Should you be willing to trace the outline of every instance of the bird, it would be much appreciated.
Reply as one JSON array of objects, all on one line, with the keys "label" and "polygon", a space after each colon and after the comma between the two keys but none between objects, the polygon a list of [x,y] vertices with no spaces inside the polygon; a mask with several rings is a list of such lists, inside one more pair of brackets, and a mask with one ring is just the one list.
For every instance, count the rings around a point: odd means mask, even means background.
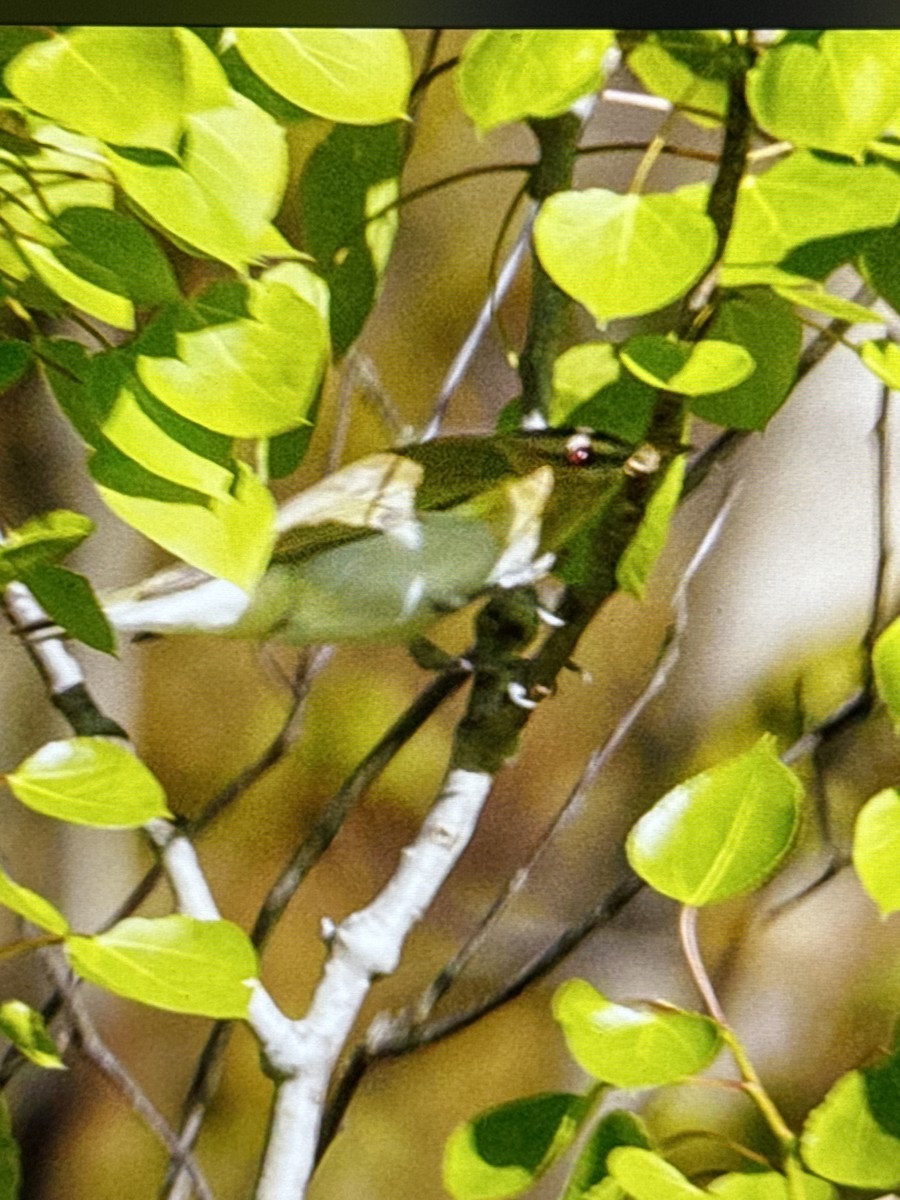
[{"label": "bird", "polygon": [[106,596],[103,612],[118,635],[136,637],[202,633],[304,646],[319,643],[412,642],[435,622],[492,588],[533,583],[551,571],[556,555],[572,535],[613,500],[627,474],[648,469],[646,455],[616,438],[581,429],[550,429],[485,435],[450,435],[365,456],[335,471],[294,496],[277,512],[275,545],[266,571],[251,592],[182,562],[164,569],[138,584]]}]

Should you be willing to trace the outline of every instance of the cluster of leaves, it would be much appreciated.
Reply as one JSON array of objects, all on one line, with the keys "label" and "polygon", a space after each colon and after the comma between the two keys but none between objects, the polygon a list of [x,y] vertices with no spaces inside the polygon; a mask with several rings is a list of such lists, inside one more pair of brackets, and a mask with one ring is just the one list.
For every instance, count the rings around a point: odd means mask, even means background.
[{"label": "cluster of leaves", "polygon": [[[786,1126],[764,1089],[733,1029],[725,1021],[655,1000],[637,1008],[612,1002],[586,981],[574,978],[558,987],[552,1006],[573,1060],[594,1079],[584,1093],[543,1093],[496,1106],[458,1127],[446,1143],[444,1183],[456,1200],[499,1200],[524,1193],[581,1136],[581,1145],[563,1193],[565,1200],[682,1200],[709,1195],[739,1200],[828,1200],[837,1196],[834,1183],[859,1188],[894,1188],[900,1179],[900,1135],[895,1098],[900,1069],[900,1029],[892,1052],[879,1063],[841,1075],[796,1135]],[[791,848],[800,819],[804,788],[798,776],[778,759],[773,737],[766,734],[752,749],[682,782],[662,797],[633,827],[625,845],[631,866],[650,887],[694,910],[758,889],[772,876]],[[746,1151],[753,1169],[717,1174],[701,1188],[676,1168],[638,1115],[613,1107],[597,1120],[597,1107],[611,1090],[638,1090],[683,1082],[706,1071],[725,1047],[733,1053],[745,1091],[758,1104],[779,1146],[780,1160],[766,1168],[755,1151]],[[900,909],[896,867],[900,828],[900,791],[889,789],[872,798],[858,814],[853,859],[863,885],[885,913]],[[880,641],[875,658],[880,674],[900,672],[897,630],[893,625]],[[897,697],[882,687],[883,696],[896,714]]]},{"label": "cluster of leaves", "polygon": [[[8,386],[39,362],[61,407],[89,448],[89,470],[105,502],[118,516],[185,560],[251,591],[272,550],[273,505],[265,483],[294,469],[306,449],[326,360],[350,347],[375,301],[397,226],[398,179],[407,146],[403,122],[412,76],[407,45],[399,31],[118,29],[85,27],[54,33],[8,29],[2,46],[6,97],[0,97],[0,274],[9,322],[25,326],[0,344],[0,377]],[[743,176],[727,244],[719,249],[704,184],[667,192],[594,188],[559,192],[543,203],[535,228],[535,249],[548,275],[604,327],[611,321],[654,313],[682,299],[719,257],[721,297],[714,310],[700,313],[688,338],[653,332],[571,346],[556,360],[549,420],[555,425],[586,424],[638,442],[647,430],[659,389],[684,397],[688,411],[733,429],[762,429],[788,396],[800,351],[801,311],[866,324],[878,316],[829,292],[823,281],[841,263],[855,262],[885,300],[897,300],[895,243],[900,212],[900,151],[889,128],[899,102],[891,65],[900,45],[896,32],[827,31],[818,37],[790,34],[765,51],[717,33],[663,33],[621,39],[630,66],[649,90],[685,107],[707,125],[724,118],[731,80],[747,70],[747,101],[761,133],[784,141],[760,149],[757,171]],[[467,42],[455,71],[460,104],[482,133],[515,121],[553,118],[600,85],[612,31],[481,31]],[[288,126],[312,114],[336,123],[304,164],[294,197],[288,197]],[[96,347],[43,331],[39,316],[74,312],[121,331],[117,344]],[[218,265],[222,277],[186,297],[159,240]],[[868,339],[854,346],[865,365],[891,384],[900,372],[892,344]],[[306,244],[299,250],[272,223],[287,201],[297,204]],[[827,97],[808,111],[794,93],[825,73]],[[84,619],[90,644],[110,648],[95,611]],[[69,595],[70,632],[89,601]],[[852,98],[863,75],[868,89],[864,120]]]},{"label": "cluster of leaves", "polygon": [[[228,921],[202,921],[179,915],[152,919],[126,918],[98,935],[81,935],[72,930],[65,916],[46,898],[15,882],[6,872],[0,871],[0,903],[47,934],[9,948],[8,953],[39,945],[62,943],[72,969],[81,977],[125,997],[173,1011],[241,1019],[247,1015],[251,983],[258,973],[255,950],[242,930]],[[44,816],[101,829],[136,829],[157,818],[171,818],[162,786],[149,769],[125,746],[107,738],[83,736],[47,742],[4,777],[7,787],[22,804]],[[23,1026],[12,1023],[2,1029],[30,1058],[34,1032],[42,1028],[39,1014],[31,1012],[24,1042]]]}]

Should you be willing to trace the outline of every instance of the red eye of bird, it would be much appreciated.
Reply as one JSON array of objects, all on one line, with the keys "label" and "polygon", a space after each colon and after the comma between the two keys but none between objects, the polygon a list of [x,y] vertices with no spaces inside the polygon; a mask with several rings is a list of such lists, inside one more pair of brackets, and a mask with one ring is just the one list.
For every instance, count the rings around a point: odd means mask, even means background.
[{"label": "red eye of bird", "polygon": [[577,435],[569,440],[566,447],[566,461],[571,466],[584,466],[589,465],[595,460],[595,453],[588,437],[584,435]]}]

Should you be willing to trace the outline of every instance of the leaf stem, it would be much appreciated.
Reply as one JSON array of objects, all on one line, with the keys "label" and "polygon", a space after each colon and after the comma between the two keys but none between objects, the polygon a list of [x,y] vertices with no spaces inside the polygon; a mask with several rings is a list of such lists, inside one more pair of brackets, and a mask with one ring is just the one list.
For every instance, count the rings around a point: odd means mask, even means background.
[{"label": "leaf stem", "polygon": [[[679,936],[689,970],[707,1010],[720,1027],[723,1040],[735,1060],[742,1082],[742,1089],[754,1101],[779,1143],[788,1177],[791,1200],[795,1200],[790,1184],[790,1164],[797,1156],[797,1137],[788,1125],[765,1088],[743,1045],[730,1024],[717,996],[700,953],[697,931],[698,908],[683,904],[679,919]],[[802,1190],[795,1199],[803,1200]]]},{"label": "leaf stem", "polygon": [[48,946],[60,944],[64,941],[62,936],[55,934],[48,933],[32,937],[19,939],[0,947],[0,961],[6,961],[19,956]]}]

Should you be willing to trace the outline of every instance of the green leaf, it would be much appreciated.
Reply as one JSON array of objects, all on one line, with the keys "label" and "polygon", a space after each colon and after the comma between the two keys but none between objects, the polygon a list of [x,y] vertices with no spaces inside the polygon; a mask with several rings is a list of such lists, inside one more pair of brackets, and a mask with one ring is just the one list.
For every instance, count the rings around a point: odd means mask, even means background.
[{"label": "green leaf", "polygon": [[89,582],[84,576],[61,566],[39,563],[24,572],[22,578],[48,616],[64,630],[67,635],[105,653],[113,653],[115,649],[115,637]]},{"label": "green leaf", "polygon": [[227,81],[216,59],[199,38],[185,29],[105,27],[77,28],[25,48],[6,69],[5,82],[14,95],[32,109],[80,133],[115,144],[147,147],[176,152],[185,114],[227,103]]},{"label": "green leaf", "polygon": [[859,812],[856,819],[853,843],[853,863],[862,885],[878,906],[884,916],[900,909],[900,873],[897,868],[900,845],[900,792],[894,788],[885,788],[869,799]]},{"label": "green leaf", "polygon": [[900,1181],[900,1138],[891,1135],[875,1119],[869,1106],[865,1071],[855,1070],[844,1075],[832,1086],[822,1103],[812,1110],[806,1120],[801,1138],[801,1153],[806,1164],[812,1171],[834,1182],[860,1188],[894,1188]]},{"label": "green leaf", "polygon": [[160,1009],[221,1019],[246,1019],[251,993],[251,981],[257,977],[258,967],[254,947],[241,929],[227,920],[203,921],[179,914],[155,919],[128,918],[95,937],[70,935],[64,945],[72,969],[86,980],[116,994]]},{"label": "green leaf", "polygon": [[735,285],[730,268],[779,262],[795,247],[816,239],[893,225],[900,215],[900,175],[884,165],[869,166],[827,161],[805,151],[796,151],[761,175],[745,175],[740,186],[732,230],[727,244],[722,282],[725,287]]},{"label": "green leaf", "polygon": [[538,1177],[573,1140],[584,1113],[583,1097],[566,1093],[546,1093],[511,1101],[486,1111],[457,1127],[447,1140],[444,1153],[443,1170],[444,1187],[455,1200],[496,1200],[520,1194],[530,1188]]},{"label": "green leaf", "polygon": [[711,219],[674,194],[622,195],[600,188],[557,193],[544,202],[536,220],[534,234],[536,250],[545,269],[558,286],[586,306],[598,322],[655,311],[683,295],[711,262],[717,240]]},{"label": "green leaf", "polygon": [[612,30],[576,29],[483,29],[474,34],[465,44],[456,74],[456,83],[463,109],[482,133],[497,126],[531,117],[543,118],[561,115],[580,97],[595,91],[602,82],[602,58],[614,41]]},{"label": "green leaf", "polygon": [[306,246],[316,260],[331,292],[331,331],[336,357],[341,357],[357,337],[377,297],[398,224],[398,212],[394,208],[373,220],[368,220],[397,197],[404,138],[400,122],[373,127],[338,126],[311,152],[300,180],[300,207]]},{"label": "green leaf", "polygon": [[328,349],[326,328],[320,312],[285,283],[274,281],[249,282],[251,318],[177,335],[178,358],[140,356],[137,365],[138,376],[147,388],[164,403],[188,419],[229,436],[251,438],[272,436],[307,422],[306,414],[319,386]]},{"label": "green leaf", "polygon": [[275,503],[270,493],[244,464],[238,464],[238,476],[233,496],[211,499],[207,507],[188,503],[176,503],[129,494],[98,484],[98,491],[109,508],[124,521],[185,561],[213,575],[229,580],[246,591],[251,592],[266,569],[274,542]]},{"label": "green leaf", "polygon": [[6,776],[7,784],[19,801],[35,811],[69,822],[104,828],[135,828],[156,817],[171,817],[161,785],[145,765],[121,744],[99,737],[75,737],[47,743]]},{"label": "green leaf", "polygon": [[622,373],[613,345],[601,342],[589,342],[570,347],[555,360],[553,368],[553,393],[550,411],[550,423],[555,426],[564,426],[570,423],[573,413],[583,404],[590,400],[602,389],[616,382]]},{"label": "green leaf", "polygon": [[894,1029],[892,1052],[879,1062],[862,1069],[868,1108],[881,1129],[895,1138],[900,1138],[900,1023]]},{"label": "green leaf", "polygon": [[349,124],[378,124],[403,117],[412,80],[412,70],[408,47],[401,30],[384,28],[356,29],[324,28],[240,28],[235,31],[237,46],[243,58],[263,81],[294,104],[320,116]]},{"label": "green leaf", "polygon": [[184,420],[154,399],[130,372],[130,364],[122,360],[122,383],[108,412],[99,424],[99,431],[113,446],[155,475],[222,500],[227,500],[235,479],[234,470],[224,466],[185,444]]},{"label": "green leaf", "polygon": [[875,641],[872,654],[872,662],[876,686],[879,696],[886,706],[896,729],[900,726],[900,617],[891,622]]},{"label": "green leaf", "polygon": [[656,489],[647,505],[637,530],[616,565],[616,582],[619,588],[640,600],[644,598],[647,580],[666,543],[671,519],[676,509],[681,492],[686,464],[686,456],[680,455],[671,462],[662,481]]},{"label": "green leaf", "polygon": [[[45,179],[39,195],[35,190],[32,176],[0,167],[5,199],[2,208],[8,229],[45,244],[60,240],[47,222],[73,206],[113,209],[115,198],[111,180],[105,177],[102,161],[103,145],[95,139],[82,137],[28,114],[29,135],[40,142],[40,151],[28,162],[29,171]],[[91,159],[89,177],[85,177],[85,158]]]},{"label": "green leaf", "polygon": [[15,339],[6,339],[0,342],[0,392],[4,392],[20,379],[30,368],[34,359],[33,352],[29,344]]},{"label": "green leaf", "polygon": [[630,443],[638,443],[646,435],[657,391],[623,369],[611,343],[590,342],[570,347],[556,359],[553,369],[553,391],[548,418],[552,426],[583,426],[613,434]]},{"label": "green leaf", "polygon": [[896,310],[900,309],[900,226],[895,226],[889,229],[878,232],[866,246],[861,256],[859,265],[862,273],[867,282]]},{"label": "green leaf", "polygon": [[[794,1193],[789,1191],[788,1182],[784,1175],[771,1171],[761,1171],[747,1174],[735,1172],[719,1176],[708,1185],[707,1191],[721,1200],[794,1200]],[[806,1173],[800,1173],[801,1194],[804,1200],[836,1200],[837,1194],[833,1186],[825,1180]]]},{"label": "green leaf", "polygon": [[820,283],[801,286],[776,286],[774,291],[792,303],[833,318],[852,323],[872,323],[883,324],[883,317],[873,310],[831,293]]},{"label": "green leaf", "polygon": [[58,562],[83,543],[94,529],[94,522],[82,514],[66,510],[55,510],[29,519],[20,526],[7,531],[4,542],[0,547],[0,578],[4,583],[14,578],[21,578],[23,573],[37,565]]},{"label": "green leaf", "polygon": [[634,1200],[700,1200],[708,1194],[694,1185],[677,1169],[653,1151],[638,1147],[627,1146],[613,1149],[609,1154],[608,1161],[610,1173]]},{"label": "green leaf", "polygon": [[736,386],[716,393],[691,398],[691,411],[701,418],[730,428],[762,430],[787,397],[794,382],[802,344],[802,328],[791,304],[767,289],[754,288],[726,296],[706,332],[710,338],[744,345],[757,365],[751,376]]},{"label": "green leaf", "polygon": [[[628,64],[650,93],[664,97],[676,105],[687,105],[716,113],[723,119],[727,108],[728,88],[724,78],[710,72],[710,67],[730,48],[720,32],[701,30],[660,30],[652,32],[629,53]],[[703,125],[714,124],[710,119],[687,116]]]},{"label": "green leaf", "polygon": [[553,996],[553,1015],[562,1027],[569,1051],[581,1067],[596,1078],[618,1087],[639,1088],[669,1083],[700,1072],[712,1062],[719,1050],[720,1038],[718,1026],[710,1018],[679,1010],[641,1010],[613,1003],[584,980],[572,979],[561,985]]},{"label": "green leaf", "polygon": [[761,127],[777,138],[860,159],[867,144],[888,126],[900,106],[900,83],[895,66],[900,47],[900,33],[894,30],[826,30],[815,46],[794,43],[769,49],[747,76],[747,97],[752,113]]},{"label": "green leaf", "polygon": [[293,104],[266,84],[248,65],[241,56],[235,43],[219,51],[219,60],[226,73],[232,87],[282,124],[287,125],[311,119],[312,114]]},{"label": "green leaf", "polygon": [[[0,1003],[0,1033],[9,1039],[22,1055],[35,1064],[46,1069],[66,1069],[58,1050],[48,1031],[42,1014],[22,1001],[13,999]],[[0,1198],[5,1194],[0,1181]],[[0,1166],[0,1180],[2,1180],[2,1166]]]},{"label": "green leaf", "polygon": [[876,229],[872,229],[817,239],[806,242],[790,251],[781,264],[785,270],[809,279],[823,281],[837,268],[858,258],[871,247],[878,243],[884,231]]},{"label": "green leaf", "polygon": [[65,238],[65,245],[54,247],[54,254],[63,266],[107,290],[129,298],[137,305],[148,306],[179,299],[180,295],[171,266],[151,235],[142,224],[129,215],[94,207],[69,206],[55,219],[54,229]]},{"label": "green leaf", "polygon": [[30,519],[18,528],[8,531],[5,542],[0,548],[0,587],[18,578],[27,585],[50,617],[72,636],[99,650],[110,652],[115,648],[113,635],[86,578],[55,564],[80,544],[94,528],[93,522],[83,515],[65,510],[59,510]]},{"label": "green leaf", "polygon": [[0,868],[0,903],[33,924],[55,935],[64,936],[69,932],[68,922],[58,909],[42,896],[12,880],[4,871]]},{"label": "green leaf", "polygon": [[595,1195],[594,1188],[604,1180],[609,1180],[607,1158],[611,1151],[618,1146],[630,1145],[650,1149],[650,1141],[645,1127],[639,1116],[623,1110],[613,1110],[605,1115],[592,1132],[574,1165],[562,1200],[594,1200]]},{"label": "green leaf", "polygon": [[900,390],[900,347],[894,342],[888,339],[877,339],[860,343],[857,347],[860,359],[867,368],[893,390]]},{"label": "green leaf", "polygon": [[152,165],[121,153],[108,152],[108,163],[131,202],[138,207],[138,215],[152,222],[190,253],[211,255],[241,271],[262,257],[295,257],[299,255],[270,222],[279,209],[287,177],[287,150],[284,130],[267,114],[238,93],[230,92],[228,105],[186,116],[184,145],[177,162],[167,159]]},{"label": "green leaf", "polygon": [[[35,27],[5,25],[0,27],[0,72],[5,71],[7,65],[28,45],[34,42],[43,42],[48,36],[46,31]],[[0,81],[0,96],[9,97],[10,93],[6,86]]]},{"label": "green leaf", "polygon": [[737,386],[755,372],[756,362],[744,346],[735,343],[708,338],[692,343],[678,341],[673,338],[657,334],[635,336],[625,343],[620,352],[621,359],[636,376],[652,386],[691,396],[720,391]]},{"label": "green leaf", "polygon": [[20,1151],[12,1132],[8,1106],[5,1100],[0,1104],[0,1200],[19,1200],[21,1175],[20,1158]]},{"label": "green leaf", "polygon": [[130,300],[95,284],[66,267],[49,247],[35,243],[21,245],[24,255],[37,277],[62,299],[77,309],[118,329],[131,330],[135,328],[134,307]]},{"label": "green leaf", "polygon": [[803,787],[797,776],[778,759],[773,735],[764,735],[752,749],[684,781],[661,798],[633,827],[627,839],[627,856],[634,870],[656,890],[686,904],[701,906],[731,898],[757,887],[773,873],[793,842],[799,819]]}]

